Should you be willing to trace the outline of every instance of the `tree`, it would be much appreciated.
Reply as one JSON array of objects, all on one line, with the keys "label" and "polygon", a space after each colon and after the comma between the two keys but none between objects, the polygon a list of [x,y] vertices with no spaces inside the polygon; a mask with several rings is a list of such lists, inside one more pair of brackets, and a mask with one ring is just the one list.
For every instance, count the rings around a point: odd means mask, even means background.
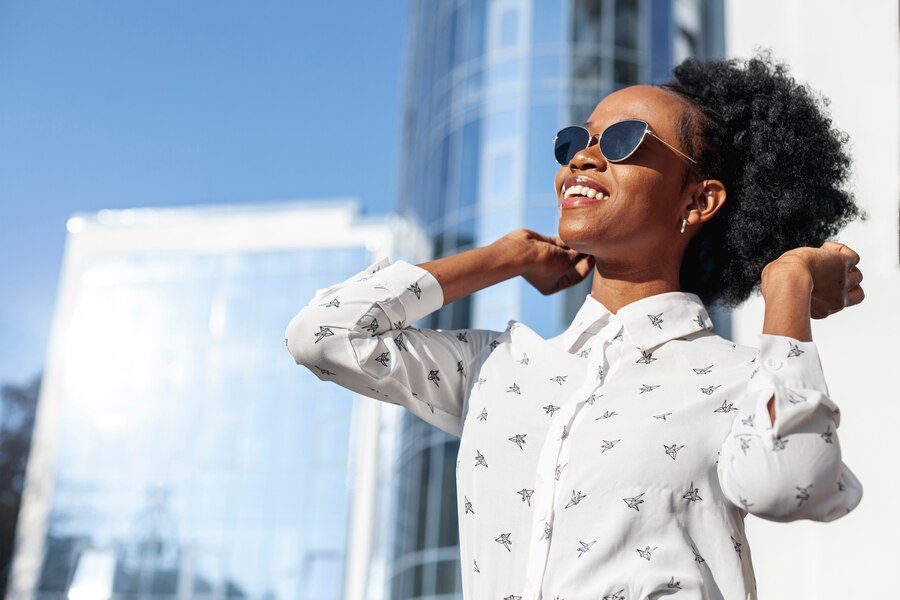
[{"label": "tree", "polygon": [[35,417],[36,407],[43,373],[38,373],[31,382],[22,387],[6,384],[0,390],[0,596],[4,596],[8,581],[13,553],[15,533]]}]

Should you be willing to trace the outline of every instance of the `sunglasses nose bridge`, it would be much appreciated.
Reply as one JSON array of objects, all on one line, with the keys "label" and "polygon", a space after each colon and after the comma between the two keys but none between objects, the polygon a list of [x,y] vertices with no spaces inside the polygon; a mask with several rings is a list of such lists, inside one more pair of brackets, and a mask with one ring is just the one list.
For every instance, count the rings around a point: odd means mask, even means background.
[{"label": "sunglasses nose bridge", "polygon": [[[607,158],[600,147],[600,142],[603,132],[599,132],[595,133],[583,126],[571,126],[560,131],[554,138],[554,145],[556,146],[561,134],[565,132],[570,135],[573,130],[580,130],[585,137],[577,145],[577,151],[570,148],[566,152],[571,158],[560,159],[559,152],[559,148],[557,148],[557,162],[562,166],[570,165],[576,158],[581,153],[587,150],[596,143],[597,145],[597,153],[603,162],[614,162]],[[591,164],[595,164],[597,159],[591,158]]]}]

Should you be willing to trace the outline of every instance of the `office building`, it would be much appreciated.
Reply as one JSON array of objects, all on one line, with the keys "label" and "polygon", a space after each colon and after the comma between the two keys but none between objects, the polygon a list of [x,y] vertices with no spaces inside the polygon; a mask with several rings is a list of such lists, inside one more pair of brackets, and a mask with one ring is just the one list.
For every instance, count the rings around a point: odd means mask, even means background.
[{"label": "office building", "polygon": [[401,408],[359,396],[319,379],[292,361],[282,342],[285,325],[318,289],[348,278],[385,255],[413,260],[423,246],[420,235],[402,218],[361,218],[356,200],[340,198],[326,201],[105,211],[71,217],[17,536],[9,598],[91,600],[105,598],[184,599],[255,598],[297,600],[334,600],[365,597],[370,571],[378,575],[379,537],[378,450]]},{"label": "office building", "polygon": [[[419,223],[430,239],[432,256],[443,256],[490,243],[515,228],[525,227],[546,235],[556,235],[558,217],[553,181],[558,166],[552,155],[552,137],[563,126],[584,121],[603,96],[629,85],[667,80],[672,66],[688,56],[717,57],[724,53],[722,1],[686,0],[414,0],[410,2],[398,206],[399,212]],[[399,525],[389,597],[399,600],[459,597],[460,591],[454,468],[458,442],[409,415],[404,418],[398,497]],[[509,318],[520,320],[546,338],[557,334],[569,324],[589,291],[590,280],[547,298],[518,277],[448,305],[433,315],[429,326],[449,329],[467,327],[503,330]],[[728,315],[713,314],[718,332],[728,336]]]}]

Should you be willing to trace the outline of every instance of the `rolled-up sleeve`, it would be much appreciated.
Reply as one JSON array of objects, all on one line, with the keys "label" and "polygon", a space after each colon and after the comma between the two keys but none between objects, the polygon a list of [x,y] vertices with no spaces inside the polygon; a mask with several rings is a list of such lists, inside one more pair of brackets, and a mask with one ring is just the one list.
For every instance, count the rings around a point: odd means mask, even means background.
[{"label": "rolled-up sleeve", "polygon": [[[848,513],[858,505],[862,496],[862,484],[843,462],[837,431],[840,421],[840,409],[830,397],[815,343],[780,335],[759,334],[759,351],[753,362],[745,397],[741,401],[730,433],[722,445],[717,465],[718,477],[724,495],[737,506],[764,519],[781,522],[804,519],[825,522],[834,520]],[[774,396],[775,423],[769,415],[768,402]]]},{"label": "rolled-up sleeve", "polygon": [[412,324],[443,306],[443,293],[440,284],[429,271],[401,260],[393,261],[386,257],[341,283],[320,290],[290,321],[284,333],[285,345],[297,364],[305,366],[319,378],[374,399],[400,405],[432,425],[455,436],[461,436],[464,400],[468,384],[468,367],[473,358],[502,332],[473,329],[450,330],[415,328]]}]

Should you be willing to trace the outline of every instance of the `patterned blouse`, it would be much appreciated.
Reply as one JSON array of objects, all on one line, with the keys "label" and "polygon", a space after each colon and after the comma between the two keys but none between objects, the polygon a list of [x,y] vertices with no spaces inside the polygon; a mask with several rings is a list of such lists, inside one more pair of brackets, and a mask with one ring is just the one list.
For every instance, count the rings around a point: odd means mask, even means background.
[{"label": "patterned blouse", "polygon": [[[547,340],[524,324],[511,319],[504,331],[421,329],[410,325],[443,306],[441,285],[428,271],[406,262],[384,258],[342,283],[320,290],[286,327],[285,342],[293,358],[321,378],[369,397],[399,405],[438,428],[461,438],[456,468],[463,598],[475,600],[639,600],[672,595],[685,599],[756,599],[756,582],[743,520],[748,513],[773,521],[833,521],[851,511],[861,502],[862,485],[842,460],[837,433],[841,413],[828,392],[815,343],[778,335],[759,334],[759,349],[734,343],[714,333],[707,309],[696,294],[674,291],[642,298],[612,313],[589,294],[567,331]],[[775,422],[766,405],[774,394]]]}]

